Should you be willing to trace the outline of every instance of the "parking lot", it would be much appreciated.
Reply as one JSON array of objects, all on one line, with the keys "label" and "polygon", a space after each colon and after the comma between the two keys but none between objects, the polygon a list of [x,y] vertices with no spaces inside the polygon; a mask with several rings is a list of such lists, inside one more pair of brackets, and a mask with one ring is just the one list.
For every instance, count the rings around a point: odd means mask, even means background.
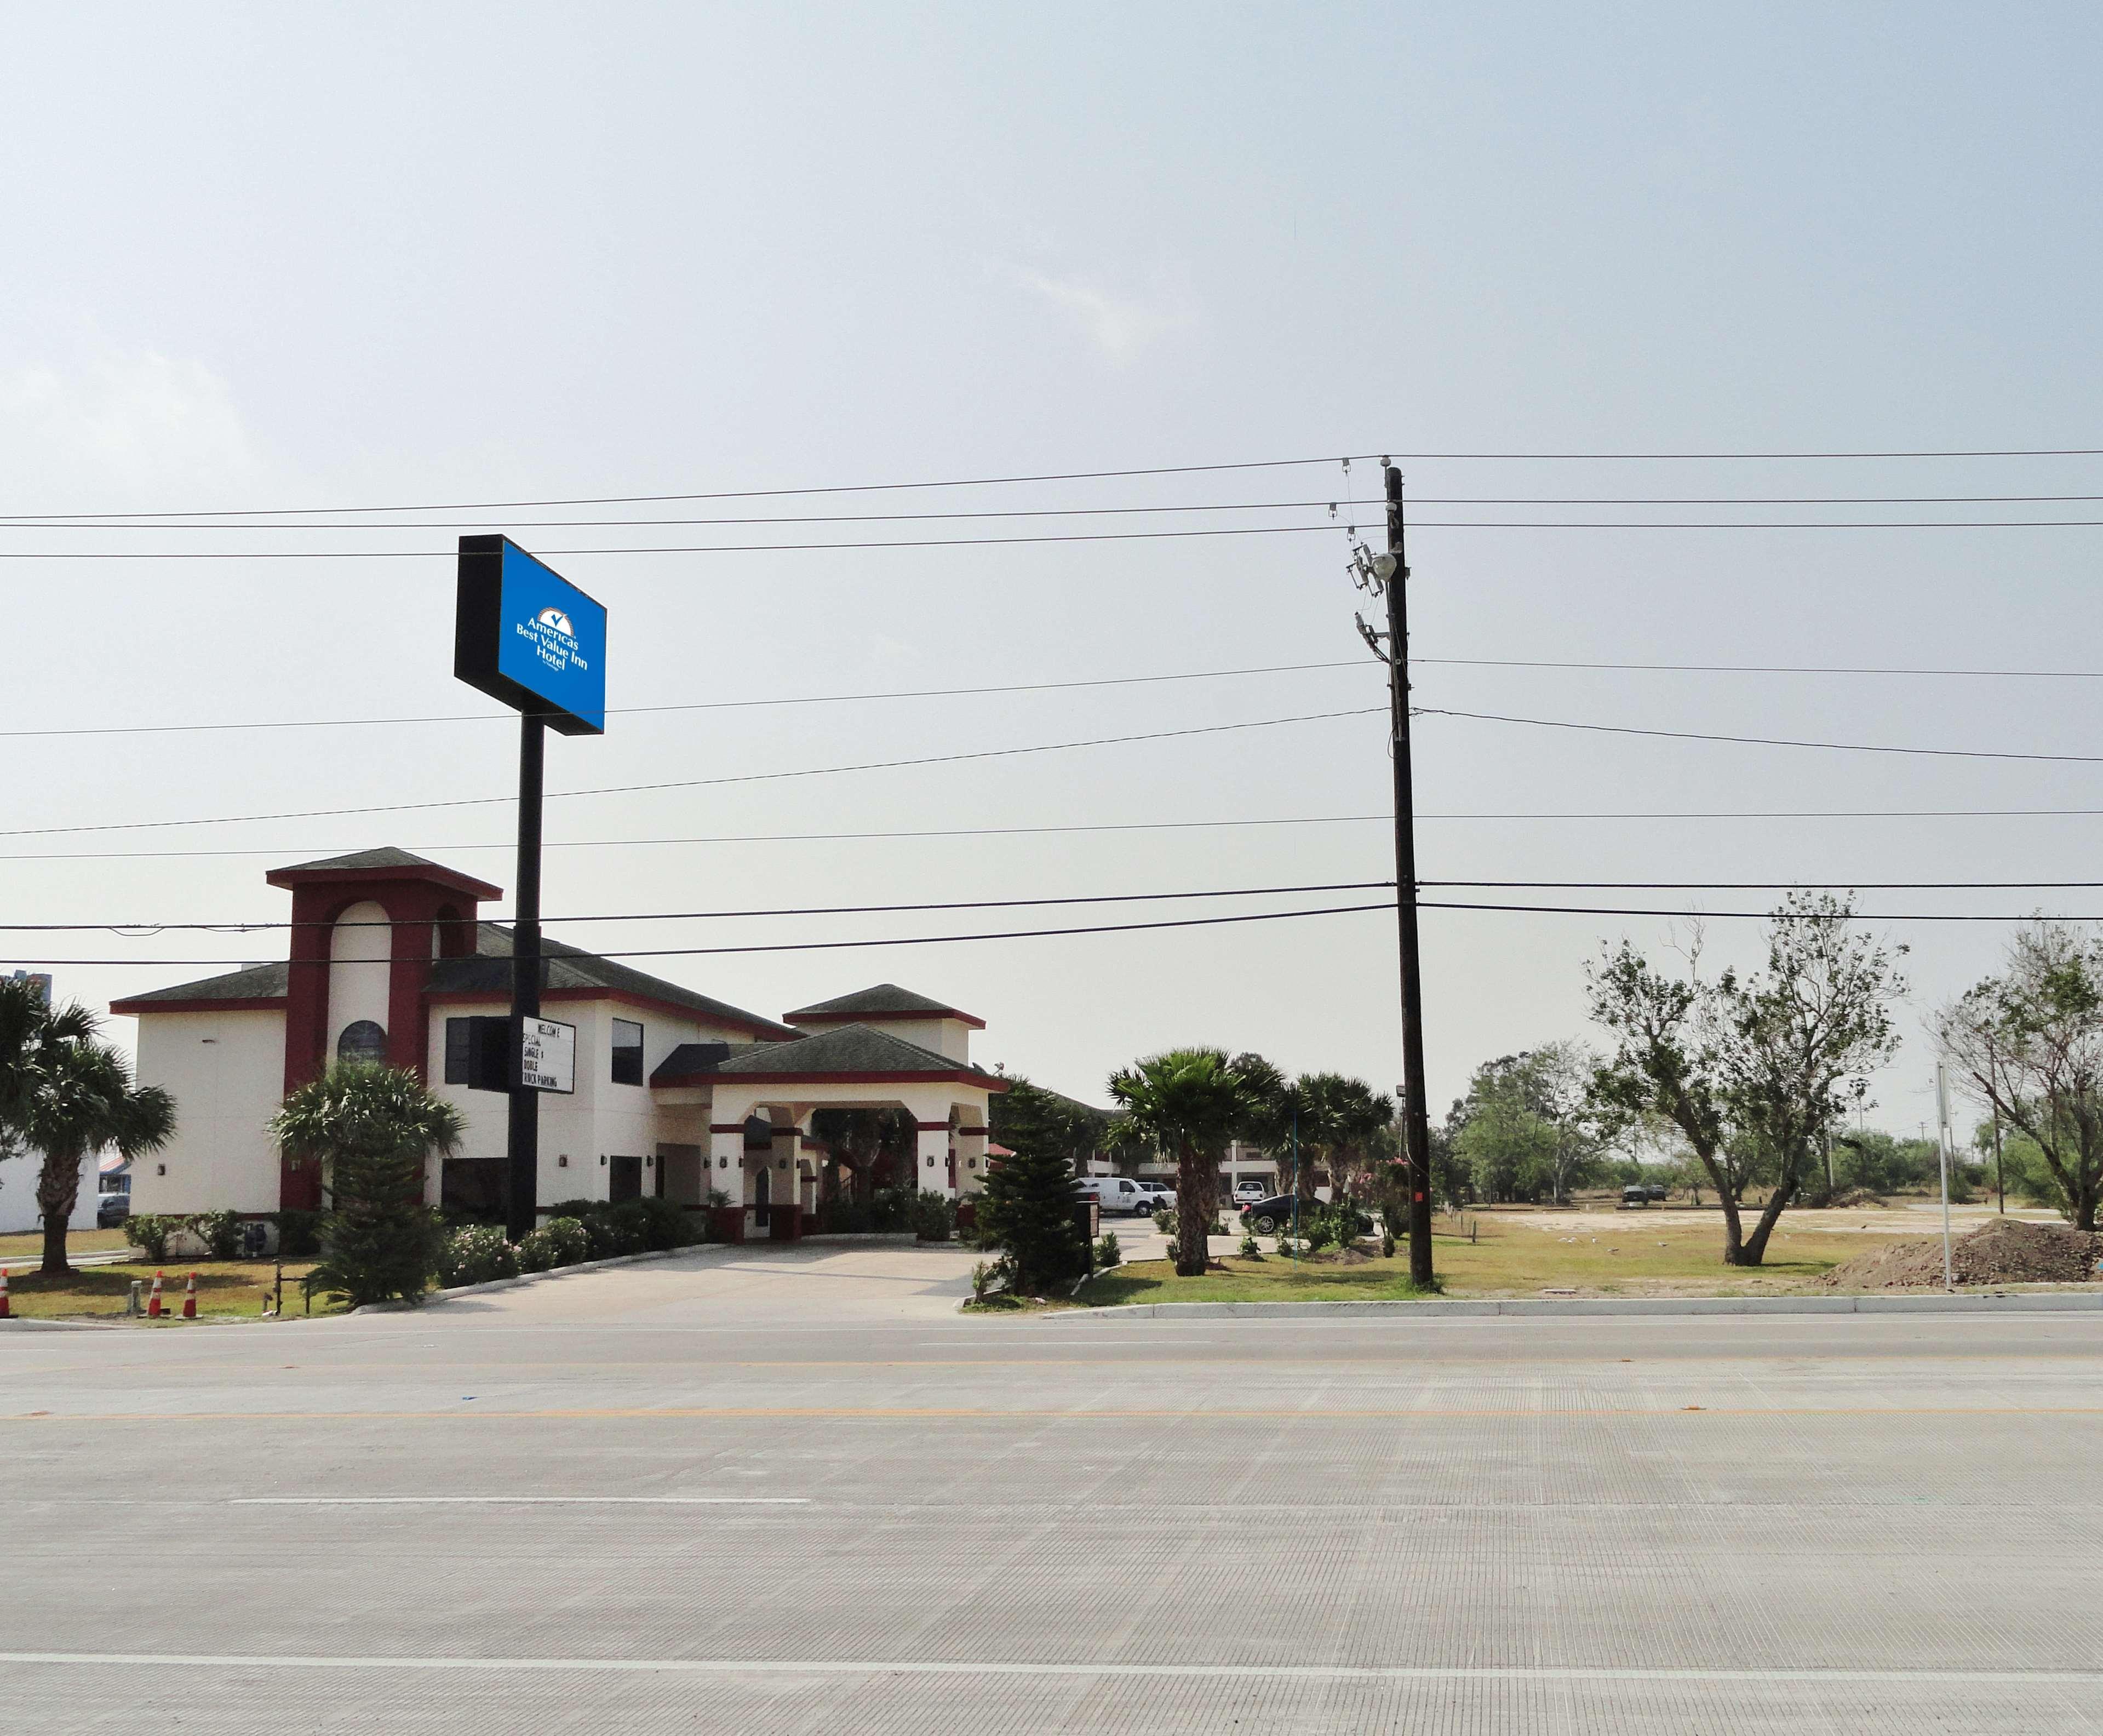
[{"label": "parking lot", "polygon": [[11,1592],[0,1652],[0,1702],[20,1728],[56,1731],[180,1725],[217,1731],[587,1729],[1452,1730],[2094,1732],[2103,1663],[2092,1605],[2103,1515],[2092,1493],[2103,1323],[2092,1315],[1296,1321],[959,1317],[960,1255],[908,1247],[709,1253],[560,1280],[411,1314],[148,1333],[13,1333],[0,1338]]}]

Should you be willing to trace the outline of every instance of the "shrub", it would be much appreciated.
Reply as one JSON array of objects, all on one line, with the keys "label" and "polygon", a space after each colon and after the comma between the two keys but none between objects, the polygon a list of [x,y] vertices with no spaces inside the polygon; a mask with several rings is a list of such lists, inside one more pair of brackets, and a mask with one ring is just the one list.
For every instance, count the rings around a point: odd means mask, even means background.
[{"label": "shrub", "polygon": [[982,1261],[974,1264],[971,1275],[974,1302],[983,1304],[998,1275],[997,1268],[993,1263]]},{"label": "shrub", "polygon": [[847,1196],[842,1195],[821,1201],[818,1213],[819,1228],[822,1234],[864,1233],[872,1229],[873,1214],[869,1208],[857,1204]]},{"label": "shrub", "polygon": [[1381,1255],[1383,1258],[1392,1259],[1395,1257],[1397,1249],[1396,1239],[1391,1229],[1384,1229],[1381,1236]]},{"label": "shrub", "polygon": [[920,1192],[912,1207],[911,1226],[918,1240],[924,1243],[948,1242],[954,1230],[954,1209],[953,1202],[945,1195],[931,1191]]},{"label": "shrub", "polygon": [[136,1214],[127,1218],[122,1228],[127,1243],[141,1249],[149,1259],[159,1263],[167,1258],[167,1240],[181,1222],[177,1217],[159,1214]]},{"label": "shrub", "polygon": [[917,1227],[914,1214],[917,1195],[909,1186],[875,1190],[869,1209],[870,1229],[878,1233],[895,1233]]},{"label": "shrub", "polygon": [[448,1287],[482,1283],[518,1275],[521,1264],[521,1250],[509,1241],[501,1230],[491,1226],[474,1226],[453,1231],[442,1247],[438,1262],[440,1284]]},{"label": "shrub", "polygon": [[640,1213],[631,1209],[630,1203],[609,1209],[602,1204],[580,1219],[589,1240],[590,1258],[596,1260],[644,1252],[646,1226]]},{"label": "shrub", "polygon": [[1095,1244],[1094,1255],[1096,1265],[1103,1270],[1113,1269],[1123,1263],[1120,1244],[1114,1231],[1105,1231]]},{"label": "shrub", "polygon": [[585,1224],[574,1217],[553,1217],[529,1234],[520,1244],[520,1262],[525,1271],[547,1271],[579,1263],[589,1257],[590,1242]]},{"label": "shrub", "polygon": [[1243,1235],[1238,1249],[1238,1256],[1246,1260],[1258,1260],[1263,1257],[1256,1237],[1252,1233]]},{"label": "shrub", "polygon": [[1281,1235],[1275,1239],[1275,1251],[1281,1257],[1296,1258],[1302,1251],[1301,1246],[1289,1235]]},{"label": "shrub", "polygon": [[315,1211],[290,1209],[273,1214],[279,1231],[278,1256],[284,1258],[305,1257],[318,1253],[320,1213]]},{"label": "shrub", "polygon": [[696,1239],[685,1210],[674,1202],[655,1197],[645,1197],[630,1204],[640,1213],[646,1249],[651,1251],[668,1251],[687,1245]]},{"label": "shrub", "polygon": [[1172,1238],[1176,1231],[1176,1213],[1163,1207],[1153,1213],[1153,1222],[1157,1232]]},{"label": "shrub", "polygon": [[1318,1213],[1303,1222],[1303,1240],[1305,1250],[1309,1254],[1318,1253],[1332,1243],[1335,1238],[1332,1228],[1324,1215]]},{"label": "shrub", "polygon": [[206,1244],[211,1259],[227,1262],[238,1257],[242,1238],[242,1228],[239,1214],[230,1209],[190,1214],[182,1220],[182,1226],[198,1235]]}]

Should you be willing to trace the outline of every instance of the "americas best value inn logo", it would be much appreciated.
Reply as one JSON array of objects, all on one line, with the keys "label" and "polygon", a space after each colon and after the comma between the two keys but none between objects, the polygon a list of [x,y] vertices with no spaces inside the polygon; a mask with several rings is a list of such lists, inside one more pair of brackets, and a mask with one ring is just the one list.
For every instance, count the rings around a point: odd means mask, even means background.
[{"label": "americas best value inn logo", "polygon": [[541,608],[529,621],[514,622],[514,631],[529,641],[536,657],[554,673],[562,674],[571,670],[588,670],[590,664],[580,653],[580,643],[569,617],[560,607],[550,606]]}]

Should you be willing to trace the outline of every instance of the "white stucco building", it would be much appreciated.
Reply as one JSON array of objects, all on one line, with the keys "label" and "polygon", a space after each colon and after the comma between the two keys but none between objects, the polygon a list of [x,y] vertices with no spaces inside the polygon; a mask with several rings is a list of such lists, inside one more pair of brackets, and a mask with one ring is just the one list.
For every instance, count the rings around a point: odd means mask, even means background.
[{"label": "white stucco building", "polygon": [[[178,1129],[168,1146],[132,1164],[131,1206],[138,1213],[183,1213],[229,1207],[249,1214],[320,1205],[320,1177],[274,1146],[264,1128],[286,1093],[340,1057],[413,1067],[461,1111],[467,1132],[458,1155],[432,1160],[425,1181],[429,1202],[500,1213],[505,1186],[506,1096],[467,1087],[467,1020],[509,1011],[511,967],[509,930],[478,920],[478,907],[499,888],[408,852],[387,848],[271,871],[268,883],[293,893],[289,959],[114,1002],[111,1013],[138,1019],[138,1079],[167,1088],[176,1101]],[[745,1227],[793,1235],[817,1203],[827,1155],[810,1139],[811,1115],[823,1108],[904,1108],[914,1120],[918,1186],[954,1195],[977,1191],[984,1174],[989,1097],[1007,1084],[970,1062],[970,1037],[981,1020],[889,983],[771,1018],[558,942],[544,941],[543,1013],[577,1028],[576,1093],[541,1098],[537,1204],[656,1195],[698,1209],[718,1191],[741,1209]]]}]

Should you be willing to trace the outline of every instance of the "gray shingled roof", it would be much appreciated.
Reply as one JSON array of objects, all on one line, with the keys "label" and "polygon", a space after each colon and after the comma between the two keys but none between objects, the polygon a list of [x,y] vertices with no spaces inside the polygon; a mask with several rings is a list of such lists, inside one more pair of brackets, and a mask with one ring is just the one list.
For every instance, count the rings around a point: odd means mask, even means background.
[{"label": "gray shingled roof", "polygon": [[[767,1039],[795,1039],[803,1035],[785,1025],[567,945],[543,937],[545,989],[607,989],[677,1006],[706,1020],[738,1026]],[[429,986],[431,992],[484,994],[508,1000],[511,987],[511,930],[486,922],[478,925],[478,955],[434,961]],[[278,963],[122,999],[127,1003],[278,998],[287,995],[290,967]],[[364,857],[389,853],[368,851]],[[361,861],[359,866],[389,866]]]},{"label": "gray shingled roof", "polygon": [[859,1018],[872,1015],[949,1016],[969,1019],[973,1017],[946,1004],[933,1000],[892,983],[883,983],[794,1011],[785,1015],[790,1022],[803,1018]]},{"label": "gray shingled roof", "polygon": [[675,1084],[714,1072],[731,1052],[731,1046],[726,1042],[685,1043],[677,1045],[652,1073],[649,1081],[651,1085]]},{"label": "gray shingled roof", "polygon": [[[707,1019],[738,1025],[771,1038],[793,1039],[801,1034],[776,1021],[545,937],[541,941],[545,989],[605,988],[681,1007]],[[478,924],[477,955],[435,961],[429,987],[432,993],[485,993],[507,997],[510,992],[512,941],[510,928],[486,923]]]},{"label": "gray shingled roof", "polygon": [[218,977],[121,998],[123,1002],[151,1003],[158,1001],[218,1000],[283,998],[288,991],[289,965],[282,962],[258,965]]},{"label": "gray shingled roof", "polygon": [[[381,847],[332,857],[296,864],[271,871],[285,872],[337,870],[363,870],[407,867],[444,869],[444,865],[393,847]],[[443,870],[449,873],[459,870]]]},{"label": "gray shingled roof", "polygon": [[872,1073],[953,1076],[962,1073],[983,1079],[991,1089],[1005,1089],[1005,1082],[996,1075],[885,1031],[865,1026],[850,1025],[787,1042],[756,1045],[731,1055],[714,1070],[720,1076],[788,1075],[819,1078],[829,1075]]}]

